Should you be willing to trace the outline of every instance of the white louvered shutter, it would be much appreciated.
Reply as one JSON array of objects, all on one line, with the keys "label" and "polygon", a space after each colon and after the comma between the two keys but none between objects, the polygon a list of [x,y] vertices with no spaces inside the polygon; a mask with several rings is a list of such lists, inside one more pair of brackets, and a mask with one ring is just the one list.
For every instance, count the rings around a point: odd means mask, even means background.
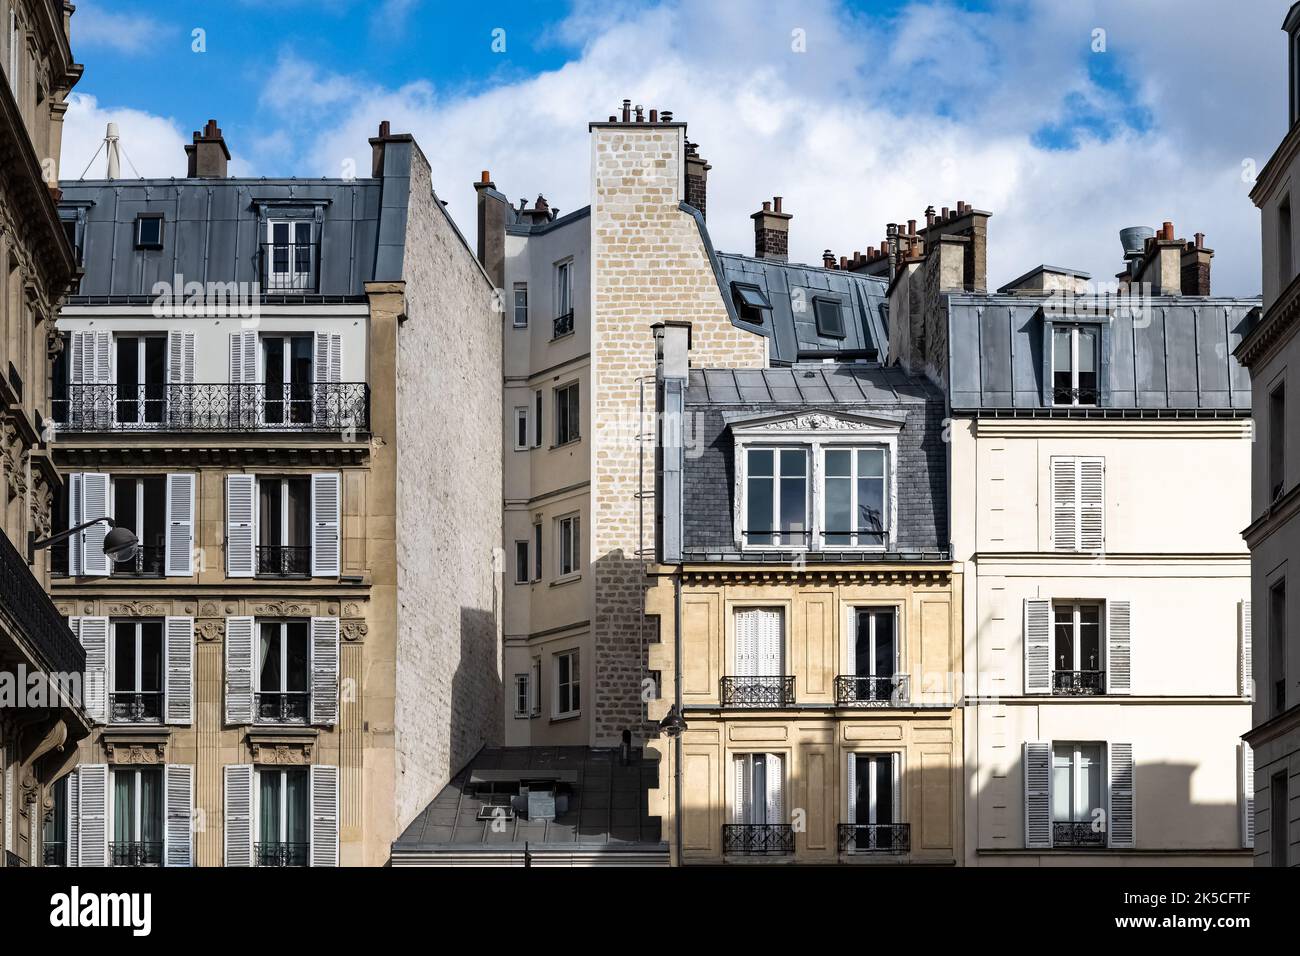
[{"label": "white louvered shutter", "polygon": [[341,381],[341,333],[315,332],[314,381],[318,383],[337,383]]},{"label": "white louvered shutter", "polygon": [[85,382],[84,371],[84,356],[86,345],[85,336],[89,333],[78,331],[74,331],[69,334],[68,345],[68,379],[70,384],[80,384]]},{"label": "white louvered shutter", "polygon": [[896,752],[891,757],[892,822],[897,824],[902,822],[903,793],[902,783],[904,778],[903,771],[904,754]]},{"label": "white louvered shutter", "polygon": [[1025,847],[1031,849],[1052,847],[1051,823],[1051,774],[1052,748],[1050,742],[1033,742],[1025,741],[1024,748]]},{"label": "white louvered shutter", "polygon": [[195,346],[195,333],[191,331],[169,330],[168,336],[167,378],[168,384],[181,384],[194,383]]},{"label": "white louvered shutter", "polygon": [[226,572],[228,577],[253,577],[256,569],[257,511],[257,495],[256,476],[249,474],[229,474],[226,479]]},{"label": "white louvered shutter", "polygon": [[856,753],[848,753],[847,758],[847,768],[846,772],[847,788],[847,823],[852,824],[857,824],[857,764],[858,758]]},{"label": "white louvered shutter", "polygon": [[1130,848],[1135,846],[1135,768],[1132,743],[1111,742],[1108,746],[1107,768],[1109,777],[1109,796],[1108,830],[1110,847]]},{"label": "white louvered shutter", "polygon": [[1131,689],[1131,657],[1132,621],[1131,602],[1126,600],[1107,601],[1107,652],[1108,656],[1106,674],[1107,694],[1129,694]]},{"label": "white louvered shutter", "polygon": [[257,382],[257,330],[251,329],[231,333],[229,339],[229,367],[231,384],[252,384]]},{"label": "white louvered shutter", "polygon": [[1068,457],[1051,458],[1051,484],[1053,543],[1055,551],[1075,551],[1079,549],[1078,470],[1077,459]]},{"label": "white louvered shutter", "polygon": [[[73,528],[81,523],[82,489],[80,473],[72,473],[68,475],[67,489],[69,521],[68,528]],[[82,574],[81,558],[82,554],[79,533],[69,538],[67,542],[68,566],[69,575],[74,577]]]},{"label": "white louvered shutter", "polygon": [[1252,747],[1243,741],[1239,744],[1240,754],[1239,766],[1240,772],[1241,844],[1243,848],[1253,848],[1255,844],[1255,807],[1254,760]]},{"label": "white louvered shutter", "polygon": [[15,765],[7,748],[0,751],[0,760],[3,764],[3,816],[4,820],[3,835],[3,849],[8,850],[15,845],[15,822],[16,818],[14,772]]},{"label": "white louvered shutter", "polygon": [[759,674],[767,676],[783,675],[783,615],[779,609],[763,609],[756,612],[758,631],[757,665]]},{"label": "white louvered shutter", "polygon": [[94,722],[102,724],[107,722],[107,713],[109,618],[102,616],[77,618],[76,632],[86,654],[86,666],[83,682],[83,700],[88,717]]},{"label": "white louvered shutter", "polygon": [[254,659],[254,618],[248,616],[226,617],[225,638],[225,721],[229,726],[253,723],[254,706],[253,683]]},{"label": "white louvered shutter", "polygon": [[1254,701],[1255,693],[1252,669],[1253,665],[1251,601],[1240,601],[1238,607],[1239,665],[1239,693],[1245,699]]},{"label": "white louvered shutter", "polygon": [[1104,476],[1105,468],[1104,457],[1088,457],[1079,459],[1079,517],[1080,551],[1101,551],[1104,547]]},{"label": "white louvered shutter", "polygon": [[310,866],[315,867],[339,866],[339,784],[338,767],[314,764],[310,769]]},{"label": "white louvered shutter", "polygon": [[166,867],[193,867],[193,830],[192,823],[194,800],[194,770],[192,766],[169,764],[165,766],[164,797],[164,849],[163,862]]},{"label": "white louvered shutter", "polygon": [[105,764],[82,765],[78,769],[78,865],[85,867],[106,867],[109,863],[108,845],[109,839],[108,819],[109,769]]},{"label": "white louvered shutter", "polygon": [[193,684],[194,622],[192,617],[169,616],[165,618],[164,627],[165,651],[165,723],[173,725],[191,725],[193,717]]},{"label": "white louvered shutter", "polygon": [[112,357],[112,333],[107,331],[88,333],[94,336],[93,367],[92,377],[88,380],[101,384],[109,384],[113,380]]},{"label": "white louvered shutter", "polygon": [[1024,694],[1050,694],[1052,689],[1051,628],[1051,601],[1039,599],[1025,599],[1024,607]]},{"label": "white louvered shutter", "polygon": [[767,802],[767,824],[785,824],[786,820],[784,809],[784,769],[782,759],[780,755],[768,753],[766,757],[766,771],[765,775],[767,790],[766,798]]},{"label": "white louvered shutter", "polygon": [[73,770],[66,777],[64,783],[66,789],[67,811],[67,831],[65,835],[66,844],[65,848],[66,860],[66,865],[70,867],[79,866],[79,797],[78,770]]},{"label": "white louvered shutter", "polygon": [[754,676],[757,672],[757,610],[743,610],[737,612],[735,616],[735,676]]},{"label": "white louvered shutter", "polygon": [[332,726],[337,722],[339,691],[339,620],[335,617],[313,617],[310,622],[311,640],[311,724]]},{"label": "white louvered shutter", "polygon": [[191,576],[194,572],[193,564],[195,513],[195,490],[196,476],[192,473],[167,474],[166,489],[166,525],[165,570],[167,576]]},{"label": "white louvered shutter", "polygon": [[312,576],[337,577],[340,573],[340,548],[339,544],[341,492],[341,474],[337,472],[313,473],[311,480],[312,535],[311,548]]},{"label": "white louvered shutter", "polygon": [[733,824],[746,824],[747,795],[749,788],[749,781],[748,772],[750,761],[748,756],[743,755],[733,758],[733,769],[735,792],[733,808]]},{"label": "white louvered shutter", "polygon": [[224,825],[224,862],[226,867],[251,867],[253,863],[253,817],[252,808],[254,777],[254,768],[250,765],[226,765],[224,769],[224,799],[223,803]]},{"label": "white louvered shutter", "polygon": [[[81,478],[81,513],[83,522],[102,517],[112,517],[110,506],[110,476],[103,473],[82,473]],[[99,522],[80,532],[81,548],[80,566],[82,573],[88,576],[107,576],[110,569],[110,561],[103,549],[104,539],[108,529],[106,522]]]}]

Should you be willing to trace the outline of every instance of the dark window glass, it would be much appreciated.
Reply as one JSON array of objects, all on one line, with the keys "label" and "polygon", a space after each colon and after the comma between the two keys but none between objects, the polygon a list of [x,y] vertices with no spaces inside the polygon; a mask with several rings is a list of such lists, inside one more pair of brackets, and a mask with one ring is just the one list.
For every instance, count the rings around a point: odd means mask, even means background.
[{"label": "dark window glass", "polygon": [[814,303],[816,323],[818,334],[823,337],[844,338],[845,334],[841,303],[837,301],[823,298],[815,298]]}]

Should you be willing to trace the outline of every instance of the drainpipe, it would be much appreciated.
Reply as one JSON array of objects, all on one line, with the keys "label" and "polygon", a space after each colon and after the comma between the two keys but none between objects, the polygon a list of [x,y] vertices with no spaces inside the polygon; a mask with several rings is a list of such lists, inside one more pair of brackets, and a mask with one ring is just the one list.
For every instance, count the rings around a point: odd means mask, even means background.
[{"label": "drainpipe", "polygon": [[[681,573],[680,568],[674,572],[674,694],[677,713],[682,715],[682,590]],[[682,735],[678,734],[674,739],[674,818],[675,846],[678,866],[682,866],[682,757],[683,753]]]}]

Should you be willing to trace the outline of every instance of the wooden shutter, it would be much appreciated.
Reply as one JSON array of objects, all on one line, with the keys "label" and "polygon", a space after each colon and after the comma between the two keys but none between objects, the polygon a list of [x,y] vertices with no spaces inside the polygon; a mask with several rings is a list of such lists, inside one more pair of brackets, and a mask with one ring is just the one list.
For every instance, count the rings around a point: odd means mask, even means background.
[{"label": "wooden shutter", "polygon": [[1102,551],[1104,546],[1104,457],[1086,457],[1079,459],[1079,549],[1085,551]]},{"label": "wooden shutter", "polygon": [[314,382],[319,383],[337,383],[341,381],[341,333],[316,332],[314,344]]},{"label": "wooden shutter", "polygon": [[246,616],[226,617],[225,639],[225,719],[228,726],[253,723],[254,702],[253,693],[255,618]]},{"label": "wooden shutter", "polygon": [[79,797],[78,771],[74,769],[66,777],[64,783],[66,788],[67,810],[67,830],[65,838],[66,865],[70,867],[79,866]]},{"label": "wooden shutter", "polygon": [[1106,674],[1107,694],[1129,694],[1131,687],[1131,602],[1124,600],[1107,601],[1107,663]]},{"label": "wooden shutter", "polygon": [[224,769],[224,864],[228,867],[249,867],[253,865],[253,820],[252,808],[254,769],[252,765],[226,765]]},{"label": "wooden shutter", "polygon": [[168,616],[164,622],[165,654],[165,723],[175,725],[191,725],[193,717],[193,682],[194,622],[192,617]]},{"label": "wooden shutter", "polygon": [[165,566],[166,576],[192,576],[194,572],[193,564],[195,512],[195,473],[173,473],[166,476],[166,529]]},{"label": "wooden shutter", "polygon": [[741,755],[733,758],[733,768],[735,791],[733,809],[733,824],[746,824],[746,795],[749,789],[749,780],[748,773],[750,765],[750,759],[748,755]]},{"label": "wooden shutter", "polygon": [[[81,521],[87,521],[102,517],[112,517],[110,505],[110,476],[103,473],[82,473],[81,478]],[[110,562],[102,547],[108,528],[106,523],[100,522],[83,530],[79,535],[81,542],[81,572],[89,576],[105,576],[109,574]]]},{"label": "wooden shutter", "polygon": [[109,769],[106,764],[82,764],[78,769],[78,865],[104,867],[109,865],[108,844],[109,840],[108,821]]},{"label": "wooden shutter", "polygon": [[191,331],[169,330],[168,337],[167,380],[169,384],[179,384],[194,383],[195,346],[195,333]]},{"label": "wooden shutter", "polygon": [[1025,741],[1023,754],[1025,793],[1025,848],[1050,848],[1052,844],[1051,823],[1051,781],[1052,747],[1050,742],[1033,742]]},{"label": "wooden shutter", "polygon": [[184,867],[193,866],[193,830],[192,823],[194,799],[194,772],[192,766],[169,764],[165,766],[164,807],[164,850],[163,861],[165,867]]},{"label": "wooden shutter", "polygon": [[1050,694],[1052,690],[1051,617],[1051,601],[1042,599],[1025,599],[1024,607],[1024,694]]},{"label": "wooden shutter", "polygon": [[226,545],[226,572],[228,577],[253,577],[256,569],[255,546],[257,539],[257,489],[255,476],[248,474],[229,474],[226,479],[226,516],[227,522]]},{"label": "wooden shutter", "polygon": [[313,765],[310,769],[310,866],[315,867],[339,866],[339,785],[338,768],[333,766]]},{"label": "wooden shutter", "polygon": [[856,807],[857,797],[857,761],[858,757],[856,753],[848,753],[847,758],[847,769],[846,773],[847,785],[847,822],[852,825],[857,823]]},{"label": "wooden shutter", "polygon": [[784,810],[784,769],[782,759],[780,755],[769,753],[765,755],[766,769],[765,777],[767,790],[766,798],[767,802],[767,823],[772,824],[782,824],[786,822]]},{"label": "wooden shutter", "polygon": [[[67,487],[69,522],[68,529],[74,528],[81,523],[82,489],[80,473],[72,473],[67,476]],[[80,534],[72,536],[67,542],[68,566],[69,575],[73,577],[82,575]]]},{"label": "wooden shutter", "polygon": [[1054,551],[1075,551],[1079,549],[1078,472],[1077,459],[1066,457],[1051,458],[1050,466],[1051,470],[1052,519]]},{"label": "wooden shutter", "polygon": [[339,539],[341,494],[341,474],[337,472],[313,473],[311,481],[312,536],[311,549],[312,576],[337,577],[340,573],[340,544]]},{"label": "wooden shutter", "polygon": [[1245,600],[1238,603],[1239,667],[1239,693],[1245,699],[1253,701],[1255,696],[1252,668],[1253,667],[1251,601]]},{"label": "wooden shutter", "polygon": [[1254,760],[1252,747],[1243,741],[1239,745],[1240,756],[1239,763],[1240,776],[1241,844],[1243,848],[1253,848],[1255,844]]},{"label": "wooden shutter", "polygon": [[93,721],[102,724],[107,722],[109,618],[102,617],[81,617],[77,619],[76,632],[86,654],[86,666],[83,681],[83,700],[88,717]]},{"label": "wooden shutter", "polygon": [[335,617],[313,617],[310,622],[311,642],[311,724],[332,726],[337,722],[339,690],[339,620]]},{"label": "wooden shutter", "polygon": [[1135,768],[1132,744],[1111,742],[1108,746],[1107,768],[1109,777],[1108,812],[1109,847],[1130,848],[1135,846]]}]

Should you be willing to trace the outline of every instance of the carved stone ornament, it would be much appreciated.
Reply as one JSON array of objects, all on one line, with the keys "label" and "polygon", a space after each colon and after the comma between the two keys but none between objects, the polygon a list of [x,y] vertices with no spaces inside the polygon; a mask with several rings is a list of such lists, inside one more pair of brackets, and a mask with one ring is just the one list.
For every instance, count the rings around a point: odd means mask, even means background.
[{"label": "carved stone ornament", "polygon": [[224,622],[219,620],[208,620],[199,622],[196,627],[196,631],[200,641],[209,642],[215,641],[222,637],[224,630]]},{"label": "carved stone ornament", "polygon": [[154,742],[142,743],[138,742],[105,740],[104,745],[108,763],[122,765],[165,765],[166,742]]},{"label": "carved stone ornament", "polygon": [[761,424],[764,430],[795,431],[878,431],[881,427],[881,423],[849,420],[826,414],[810,413],[783,420]]},{"label": "carved stone ornament", "polygon": [[203,617],[216,617],[220,615],[219,606],[214,602],[205,602],[200,606],[199,615]]},{"label": "carved stone ornament", "polygon": [[289,766],[305,766],[311,764],[312,752],[315,740],[307,739],[299,741],[270,740],[264,741],[255,740],[250,741],[254,763],[264,765]]},{"label": "carved stone ornament", "polygon": [[170,615],[172,608],[167,604],[152,602],[138,602],[105,603],[104,614],[110,617],[156,617]]},{"label": "carved stone ornament", "polygon": [[344,640],[350,642],[354,642],[360,640],[366,636],[368,632],[368,626],[366,622],[359,620],[354,621],[344,621],[341,625],[341,635]]},{"label": "carved stone ornament", "polygon": [[302,617],[315,615],[317,611],[316,606],[294,602],[279,601],[277,602],[265,602],[254,604],[251,610],[252,616],[263,617]]},{"label": "carved stone ornament", "polygon": [[355,602],[350,602],[345,604],[343,613],[345,617],[355,617],[359,616],[361,612],[360,605]]}]

